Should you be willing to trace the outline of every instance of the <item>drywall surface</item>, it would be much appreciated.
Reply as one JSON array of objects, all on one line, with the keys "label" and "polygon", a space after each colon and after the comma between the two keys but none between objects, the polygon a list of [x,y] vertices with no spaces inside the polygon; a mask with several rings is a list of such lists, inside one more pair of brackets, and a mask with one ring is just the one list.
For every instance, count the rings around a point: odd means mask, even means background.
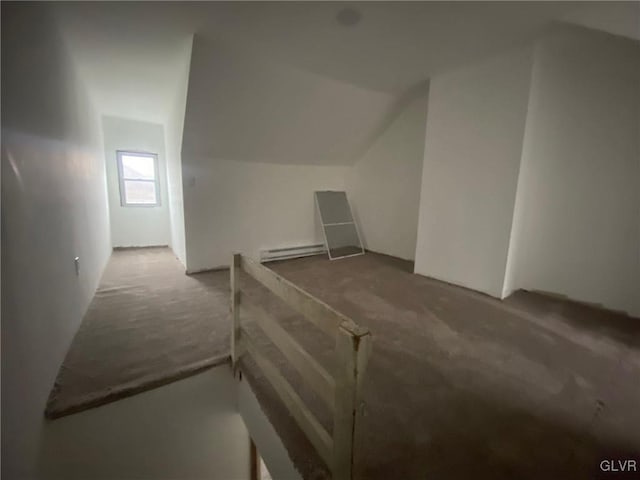
[{"label": "drywall surface", "polygon": [[306,245],[324,242],[317,216],[313,191],[318,190],[344,190],[347,167],[298,165],[283,165],[266,163],[212,159],[195,159],[183,154],[184,193],[187,270],[192,271],[229,265],[232,252],[240,253],[258,258],[260,249]]},{"label": "drywall surface", "polygon": [[[184,65],[189,63],[189,52],[185,52],[185,42],[199,27],[200,20],[204,19],[201,9],[206,7],[195,3],[173,2],[168,4],[144,3],[55,2],[54,8],[66,41],[100,113],[104,115],[127,118],[154,123],[165,123],[173,108],[174,98],[181,85]],[[190,21],[185,17],[193,17],[195,21]]]},{"label": "drywall surface", "polygon": [[268,419],[253,390],[248,381],[245,379],[236,381],[236,390],[238,410],[255,445],[267,468],[272,479],[302,480],[302,476],[296,469],[280,437]]},{"label": "drywall surface", "polygon": [[[170,221],[170,246],[181,263],[186,266],[186,258],[183,191],[182,170],[182,143],[185,111],[190,67],[188,60],[183,68],[180,86],[166,125],[166,157],[168,193],[168,202]],[[184,43],[185,57],[190,60],[193,37],[191,37]]]},{"label": "drywall surface", "polygon": [[634,1],[599,1],[597,2],[586,2],[580,5],[578,9],[573,9],[567,14],[561,17],[562,21],[579,25],[594,29],[600,30],[621,36],[625,36],[632,39],[640,40],[640,2]]},{"label": "drywall surface", "polygon": [[[109,224],[103,148],[99,118],[90,101],[46,5],[2,3],[2,340],[2,478],[33,478],[37,446],[42,431],[44,406],[60,365],[90,301],[110,252]],[[80,257],[79,274],[74,269],[74,257]]]},{"label": "drywall surface", "polygon": [[196,34],[193,44],[182,153],[201,157],[298,165],[302,164],[343,165],[351,164],[371,142],[380,126],[392,112],[396,101],[395,95],[366,89],[269,60],[267,56],[254,55],[238,48],[207,40]]},{"label": "drywall surface", "polygon": [[365,248],[378,252],[406,259],[414,259],[415,255],[423,160],[428,97],[428,89],[426,84],[405,107],[394,120],[350,170],[347,179],[347,189],[351,205]]},{"label": "drywall surface", "polygon": [[[104,133],[105,156],[109,199],[112,246],[117,247],[130,247],[168,245],[170,241],[169,210],[164,132],[162,125],[103,115],[102,122]],[[160,194],[160,206],[122,206],[121,203],[116,150],[138,151],[157,154]]]},{"label": "drywall surface", "polygon": [[501,297],[508,248],[525,123],[533,52],[528,48],[507,53],[453,72],[434,77],[430,82],[428,111],[419,216],[415,272]]},{"label": "drywall surface", "polygon": [[505,290],[505,295],[516,288],[537,289],[565,295],[576,300],[600,303],[607,307],[640,315],[640,47],[631,41],[579,28],[568,28],[552,34],[537,44],[522,162]]},{"label": "drywall surface", "polygon": [[[163,121],[178,83],[181,52],[173,40],[187,33],[195,32],[218,43],[223,41],[252,50],[257,56],[372,90],[398,93],[423,80],[443,71],[484,57],[537,34],[555,20],[580,7],[576,2],[454,2],[360,2],[354,7],[362,21],[350,27],[335,16],[341,9],[335,2],[157,2],[144,4],[127,2],[58,2],[79,59],[84,60],[87,77],[96,91],[100,109],[107,107],[108,113],[155,122]],[[134,92],[133,96],[119,94],[124,91]]]},{"label": "drywall surface", "polygon": [[81,480],[145,479],[230,480],[249,479],[249,436],[236,405],[236,388],[228,365],[223,365],[189,378],[100,407],[49,422],[45,427],[39,461],[40,479]]}]

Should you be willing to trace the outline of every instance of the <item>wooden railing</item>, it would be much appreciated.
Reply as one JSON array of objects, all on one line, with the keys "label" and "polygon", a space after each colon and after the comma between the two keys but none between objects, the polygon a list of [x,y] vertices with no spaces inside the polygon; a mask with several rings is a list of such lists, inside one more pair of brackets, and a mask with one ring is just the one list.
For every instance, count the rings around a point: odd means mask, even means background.
[{"label": "wooden railing", "polygon": [[[362,413],[362,384],[371,349],[372,339],[369,330],[358,326],[353,321],[269,269],[239,254],[234,254],[231,269],[231,306],[233,322],[231,341],[233,369],[235,373],[240,357],[247,352],[259,367],[302,430],[331,470],[333,480],[351,480],[353,472],[354,441],[359,418]],[[335,351],[336,371],[331,374],[323,367],[288,333],[270,313],[255,303],[250,303],[239,287],[240,269],[251,276],[292,308],[335,339]],[[328,407],[333,417],[333,435],[329,434],[274,364],[259,351],[249,333],[240,323],[240,309],[245,310],[248,316],[256,321],[260,328]]]}]

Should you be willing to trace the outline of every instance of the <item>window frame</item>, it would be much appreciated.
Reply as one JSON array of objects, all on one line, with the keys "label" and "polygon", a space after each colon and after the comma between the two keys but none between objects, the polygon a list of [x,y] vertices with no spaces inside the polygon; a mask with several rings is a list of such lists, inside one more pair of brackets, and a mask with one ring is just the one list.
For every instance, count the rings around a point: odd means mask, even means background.
[{"label": "window frame", "polygon": [[[161,198],[159,172],[158,155],[154,153],[131,150],[116,150],[118,174],[118,178],[120,190],[120,203],[122,207],[143,207],[152,208],[161,206]],[[154,179],[142,179],[124,178],[123,163],[122,157],[127,156],[134,156],[152,158],[154,162]],[[153,182],[155,185],[155,194],[156,199],[155,203],[131,203],[127,202],[126,195],[125,184],[126,180],[131,181]]]}]

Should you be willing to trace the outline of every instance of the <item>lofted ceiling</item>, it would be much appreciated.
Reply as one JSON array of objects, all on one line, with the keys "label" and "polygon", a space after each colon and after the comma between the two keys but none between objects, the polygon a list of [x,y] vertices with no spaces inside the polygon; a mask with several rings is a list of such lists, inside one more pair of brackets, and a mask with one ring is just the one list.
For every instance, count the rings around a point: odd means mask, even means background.
[{"label": "lofted ceiling", "polygon": [[619,4],[611,14],[605,2],[469,2],[101,2],[55,3],[55,9],[74,58],[100,110],[106,114],[165,124],[174,104],[183,74],[191,59],[194,36],[185,131],[186,146],[198,154],[236,159],[304,163],[343,163],[371,137],[394,111],[393,106],[405,93],[433,75],[469,61],[522,43],[540,34],[555,21],[569,21],[599,28],[604,17],[610,31],[637,3]]},{"label": "lofted ceiling", "polygon": [[572,23],[590,28],[607,32],[614,35],[626,37],[640,42],[640,1],[633,1],[629,2],[619,1],[612,1],[610,2],[591,2],[578,9],[572,10],[565,16],[561,20],[568,23]]},{"label": "lofted ceiling", "polygon": [[[275,2],[206,4],[210,12],[201,26],[202,36],[223,35],[231,41],[244,44],[275,60],[339,80],[376,90],[398,93],[442,70],[531,38],[557,18],[576,9],[576,4],[563,2]],[[345,10],[355,11],[361,20],[353,25],[344,25],[336,18]]]},{"label": "lofted ceiling", "polygon": [[184,124],[183,151],[193,156],[234,160],[305,164],[347,164],[371,141],[372,132],[377,132],[379,124],[392,114],[396,99],[394,95],[367,89],[282,64],[277,64],[236,47],[227,46],[218,41],[211,41],[196,35],[193,44],[188,96]]},{"label": "lofted ceiling", "polygon": [[155,3],[119,2],[61,2],[52,4],[64,38],[81,75],[84,79],[95,102],[102,114],[156,123],[165,123],[176,97],[184,71],[189,63],[193,25],[187,18],[176,17],[172,22],[166,13],[155,13]]}]

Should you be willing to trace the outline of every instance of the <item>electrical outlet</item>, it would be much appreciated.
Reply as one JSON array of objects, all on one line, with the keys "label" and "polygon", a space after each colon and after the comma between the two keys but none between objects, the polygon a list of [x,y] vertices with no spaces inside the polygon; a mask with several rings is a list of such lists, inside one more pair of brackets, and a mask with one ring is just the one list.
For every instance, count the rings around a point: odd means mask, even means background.
[{"label": "electrical outlet", "polygon": [[74,260],[75,270],[76,276],[79,276],[80,270],[80,259],[79,257],[75,257]]}]

